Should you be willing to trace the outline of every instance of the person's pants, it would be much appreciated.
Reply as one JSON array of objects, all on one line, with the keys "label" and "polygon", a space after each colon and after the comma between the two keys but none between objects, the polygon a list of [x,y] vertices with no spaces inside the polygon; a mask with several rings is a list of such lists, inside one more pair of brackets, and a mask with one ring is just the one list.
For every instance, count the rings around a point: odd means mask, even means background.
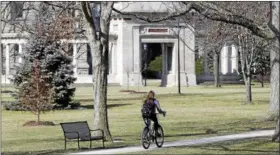
[{"label": "person's pants", "polygon": [[154,128],[157,134],[159,125],[158,120],[156,114],[155,114],[153,115],[152,115],[150,119],[154,122]]}]

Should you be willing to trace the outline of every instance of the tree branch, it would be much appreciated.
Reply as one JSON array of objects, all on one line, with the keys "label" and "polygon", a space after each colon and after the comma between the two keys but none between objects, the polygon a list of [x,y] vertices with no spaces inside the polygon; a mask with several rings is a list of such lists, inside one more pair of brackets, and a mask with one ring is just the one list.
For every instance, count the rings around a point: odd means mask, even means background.
[{"label": "tree branch", "polygon": [[92,30],[93,41],[94,39],[95,41],[97,37],[96,34],[96,30],[94,22],[91,12],[88,7],[88,3],[87,5],[88,2],[83,1],[81,2],[82,10],[83,14],[84,12],[85,18],[89,24]]},{"label": "tree branch", "polygon": [[[199,13],[205,17],[212,20],[217,21],[225,22],[227,23],[240,25],[252,31],[252,33],[263,38],[269,39],[273,39],[279,34],[275,34],[268,26],[268,24],[264,25],[266,26],[261,26],[257,24],[253,21],[243,16],[236,15],[229,11],[221,8],[216,5],[212,3],[206,2],[194,2],[192,8]],[[183,2],[181,2],[187,5],[189,3]]]},{"label": "tree branch", "polygon": [[180,2],[185,5],[186,5],[186,9],[184,11],[178,12],[174,12],[167,15],[167,16],[155,18],[151,18],[134,13],[127,12],[123,12],[114,8],[112,10],[116,12],[123,15],[128,15],[133,16],[141,20],[148,21],[146,22],[152,23],[164,21],[174,17],[178,17],[184,15],[188,13],[193,9],[194,10],[203,16],[207,18],[215,21],[219,21],[231,24],[235,24],[240,25],[252,31],[252,33],[263,38],[269,39],[273,39],[280,36],[278,33],[274,33],[269,27],[268,24],[263,25],[259,25],[252,20],[249,19],[243,16],[237,15],[210,2]]},{"label": "tree branch", "polygon": [[[70,5],[67,6],[67,7],[60,5],[52,3],[48,1],[44,1],[43,3],[44,3],[51,6],[64,9],[67,8],[67,9],[80,10],[79,7],[75,7],[74,5],[74,7],[70,7]],[[70,4],[72,4],[71,2]]]},{"label": "tree branch", "polygon": [[154,19],[144,16],[140,15],[136,13],[127,12],[123,12],[119,10],[118,10],[112,6],[112,10],[122,15],[129,15],[137,18],[138,19],[149,22],[150,23],[155,23],[167,20],[175,17],[179,17],[186,14],[192,10],[192,3],[190,3],[186,5],[186,9],[180,12],[181,11],[178,11],[170,13],[166,16],[155,18]]}]

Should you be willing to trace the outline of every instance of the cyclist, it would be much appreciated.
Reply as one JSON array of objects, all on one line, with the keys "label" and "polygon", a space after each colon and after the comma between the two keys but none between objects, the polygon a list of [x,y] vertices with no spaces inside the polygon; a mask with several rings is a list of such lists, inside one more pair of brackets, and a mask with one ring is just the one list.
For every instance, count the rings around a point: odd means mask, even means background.
[{"label": "cyclist", "polygon": [[161,136],[158,132],[158,127],[159,125],[158,120],[156,116],[156,110],[157,108],[158,112],[164,116],[166,115],[166,111],[162,110],[160,107],[159,101],[155,99],[155,94],[153,90],[149,91],[147,96],[145,100],[144,101],[142,111],[142,115],[145,122],[145,119],[150,119],[154,122],[154,126],[156,133],[157,136]]}]

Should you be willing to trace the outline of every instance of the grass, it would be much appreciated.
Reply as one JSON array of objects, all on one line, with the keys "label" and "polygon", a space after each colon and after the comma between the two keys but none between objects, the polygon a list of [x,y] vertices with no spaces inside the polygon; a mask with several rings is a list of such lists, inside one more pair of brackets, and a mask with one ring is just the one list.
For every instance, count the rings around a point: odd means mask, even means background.
[{"label": "grass", "polygon": [[[275,122],[267,122],[263,120],[268,108],[269,94],[269,89],[267,84],[265,88],[260,88],[258,84],[253,87],[253,105],[244,105],[245,94],[245,90],[244,86],[235,85],[237,86],[226,85],[221,88],[216,88],[207,86],[187,87],[182,88],[183,95],[177,95],[177,87],[166,88],[154,86],[145,87],[141,87],[139,91],[147,91],[151,89],[155,91],[163,109],[167,110],[167,115],[165,118],[160,115],[159,120],[164,128],[166,135],[166,141],[173,141],[183,139],[195,139],[195,138],[229,134],[258,130],[274,128]],[[41,116],[43,121],[51,121],[58,125],[51,127],[25,127],[21,126],[26,122],[37,118],[35,116],[27,112],[3,111],[2,116],[3,133],[2,138],[2,150],[3,154],[48,154],[74,152],[77,151],[77,143],[69,143],[67,152],[64,150],[63,134],[59,122],[78,121],[87,121],[92,128],[93,124],[93,114],[92,105],[93,91],[91,87],[79,87],[76,92],[75,99],[80,100],[83,106],[89,108],[85,110],[65,110],[48,112]],[[127,88],[123,87],[109,87],[108,92],[108,103],[109,125],[113,138],[122,141],[117,143],[105,142],[106,148],[113,147],[119,147],[135,145],[139,145],[141,132],[144,125],[141,117],[140,110],[141,102],[143,98],[143,94],[131,94],[118,91]],[[143,154],[149,153],[188,154],[202,154],[206,153],[217,154],[233,153],[239,154],[243,153],[252,154],[257,153],[264,154],[268,153],[262,151],[277,151],[278,145],[270,142],[268,138],[257,139],[237,141],[200,146],[172,148],[164,148],[156,151],[144,152],[140,152]],[[206,134],[206,129],[212,129],[219,132],[216,134]],[[102,146],[102,142],[94,142],[93,146],[97,149]],[[8,95],[4,94],[4,99],[12,100]],[[80,144],[84,147],[89,147],[87,142]],[[131,89],[137,90],[137,87],[131,87]]]}]

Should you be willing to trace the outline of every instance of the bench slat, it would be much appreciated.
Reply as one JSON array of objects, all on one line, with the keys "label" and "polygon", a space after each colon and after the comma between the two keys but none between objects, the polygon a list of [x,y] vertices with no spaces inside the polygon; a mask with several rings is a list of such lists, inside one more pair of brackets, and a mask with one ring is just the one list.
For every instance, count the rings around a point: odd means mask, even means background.
[{"label": "bench slat", "polygon": [[[96,140],[102,140],[103,146],[104,148],[104,135],[103,130],[98,129],[96,130],[90,130],[89,126],[88,125],[87,121],[83,121],[81,122],[72,122],[60,123],[61,126],[64,133],[65,141],[65,150],[66,148],[66,144],[67,140],[65,139],[77,140],[78,142],[78,148],[80,148],[79,141],[90,141],[90,149],[92,145],[91,141]],[[92,136],[91,133],[93,131],[100,131],[102,132],[102,136]]]},{"label": "bench slat", "polygon": [[83,139],[85,137],[90,137],[90,130],[88,126],[87,122],[74,122],[72,123],[61,123],[62,128],[65,133],[65,137],[69,139],[74,139],[78,138],[79,135],[79,138]]}]

